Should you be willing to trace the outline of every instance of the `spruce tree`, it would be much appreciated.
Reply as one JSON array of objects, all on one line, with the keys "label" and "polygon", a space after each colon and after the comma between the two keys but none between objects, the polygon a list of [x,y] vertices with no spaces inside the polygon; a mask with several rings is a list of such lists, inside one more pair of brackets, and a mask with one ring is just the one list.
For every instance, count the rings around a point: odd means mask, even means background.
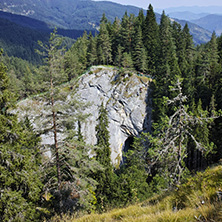
[{"label": "spruce tree", "polygon": [[119,67],[118,63],[119,64],[121,63],[115,62],[119,60],[119,57],[121,57],[119,52],[120,42],[120,28],[121,30],[120,20],[116,17],[112,25],[111,37],[112,47],[112,54],[114,62],[115,65],[116,63]]},{"label": "spruce tree", "polygon": [[16,116],[8,112],[9,108],[14,108],[13,102],[15,98],[9,89],[9,80],[6,72],[6,68],[1,62],[0,67],[0,144],[0,197],[0,221],[29,221],[38,220],[39,214],[36,209],[40,200],[42,187],[41,178],[41,167],[40,169],[41,160],[39,146],[40,138],[36,136],[28,123],[19,122]]},{"label": "spruce tree", "polygon": [[159,35],[159,29],[158,25],[156,21],[156,17],[152,6],[151,3],[148,8],[147,13],[144,24],[143,29],[143,42],[147,52],[147,61],[148,73],[152,75],[155,75],[157,70],[158,63],[160,50]]},{"label": "spruce tree", "polygon": [[160,32],[160,44],[161,48],[160,63],[160,70],[159,70],[162,76],[162,78],[165,78],[166,83],[169,83],[176,80],[176,76],[180,76],[180,71],[176,54],[176,49],[174,40],[172,34],[172,28],[170,23],[170,19],[165,15],[165,12],[163,12],[161,17]]},{"label": "spruce tree", "polygon": [[124,68],[133,68],[133,62],[131,53],[124,52],[122,56],[122,62],[121,63]]},{"label": "spruce tree", "polygon": [[[148,138],[151,143],[151,148],[148,150],[149,160],[151,162],[151,166],[158,165],[158,175],[160,175],[168,181],[168,185],[179,184],[188,171],[185,163],[185,159],[187,156],[188,150],[188,146],[187,142],[189,138],[192,140],[195,147],[202,155],[206,156],[214,150],[214,146],[211,142],[210,144],[208,139],[204,137],[207,132],[206,124],[214,119],[208,117],[208,113],[202,111],[199,103],[197,111],[201,113],[199,117],[199,113],[195,115],[188,112],[188,108],[185,104],[187,97],[183,95],[182,91],[181,82],[177,79],[177,83],[170,89],[176,92],[175,97],[171,99],[167,99],[167,104],[175,106],[173,114],[162,119],[163,124],[154,126],[154,131],[152,136],[148,136]],[[202,128],[197,128],[202,131],[200,134],[192,130],[191,126],[199,126]]]},{"label": "spruce tree", "polygon": [[119,44],[117,48],[116,56],[115,57],[114,64],[119,67],[122,65],[123,51],[123,49],[120,44]]},{"label": "spruce tree", "polygon": [[207,106],[209,106],[210,99],[211,97],[211,92],[208,83],[208,79],[210,75],[210,63],[209,52],[208,47],[204,46],[200,46],[198,49],[198,55],[196,59],[194,68],[195,68],[195,92],[195,101],[201,100],[203,104],[203,108],[206,109]]},{"label": "spruce tree", "polygon": [[132,45],[134,33],[134,27],[135,19],[133,15],[128,16],[127,12],[126,11],[122,19],[121,24],[120,36],[121,40],[121,46],[123,47],[124,51],[125,52],[130,53],[132,49]]},{"label": "spruce tree", "polygon": [[89,36],[89,40],[87,54],[87,60],[88,66],[91,66],[96,64],[97,62],[97,37],[93,37],[92,33],[90,32]]},{"label": "spruce tree", "polygon": [[212,93],[212,94],[216,92],[218,88],[218,83],[220,78],[221,66],[219,63],[219,59],[218,46],[216,37],[216,33],[214,31],[211,38],[211,39],[209,43],[209,53],[210,71],[210,75],[208,80],[209,82],[209,87]]},{"label": "spruce tree", "polygon": [[96,175],[95,173],[94,178],[98,183],[96,191],[97,203],[97,207],[99,210],[103,210],[110,204],[113,194],[112,192],[113,188],[112,189],[113,183],[113,169],[111,161],[111,152],[110,145],[109,141],[110,137],[108,129],[108,119],[107,112],[103,105],[104,104],[102,104],[99,111],[98,123],[96,127],[96,132],[97,144],[98,148],[96,151],[96,160],[101,164],[104,169],[105,170],[99,171]]},{"label": "spruce tree", "polygon": [[133,57],[134,65],[137,70],[142,72],[146,72],[147,70],[147,53],[145,48],[143,44],[142,35],[142,30],[140,26],[139,26],[136,32],[135,43],[134,49],[133,52]]},{"label": "spruce tree", "polygon": [[145,17],[143,11],[143,10],[142,8],[139,12],[138,17],[137,15],[135,24],[136,26],[140,26],[142,29],[143,30],[144,25],[145,21]]},{"label": "spruce tree", "polygon": [[100,25],[99,33],[98,38],[98,43],[97,41],[98,47],[98,59],[100,63],[101,64],[106,65],[111,64],[112,60],[112,54],[111,41],[108,30],[107,31],[107,26],[105,22],[103,21]]}]

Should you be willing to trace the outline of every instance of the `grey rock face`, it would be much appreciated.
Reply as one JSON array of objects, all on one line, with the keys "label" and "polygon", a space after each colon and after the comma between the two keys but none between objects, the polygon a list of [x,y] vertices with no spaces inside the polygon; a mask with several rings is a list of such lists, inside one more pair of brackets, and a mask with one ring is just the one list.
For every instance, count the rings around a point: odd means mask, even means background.
[{"label": "grey rock face", "polygon": [[[97,124],[98,112],[102,102],[107,109],[109,121],[110,142],[111,146],[111,158],[114,164],[119,164],[119,162],[122,158],[122,151],[124,148],[124,143],[129,137],[137,135],[144,130],[144,123],[146,126],[146,131],[150,126],[150,109],[147,109],[147,104],[146,99],[147,99],[149,79],[145,77],[140,77],[135,74],[119,74],[119,72],[113,68],[99,66],[91,67],[90,71],[85,74],[79,79],[78,84],[77,93],[81,101],[86,102],[90,102],[91,105],[84,110],[84,113],[90,114],[86,122],[82,124],[81,130],[87,144],[96,144],[95,127]],[[47,115],[47,111],[44,111],[47,104],[43,101],[34,102],[33,100],[26,100],[18,104],[20,108],[28,104],[33,108],[28,113],[35,129],[38,130],[41,125],[37,124],[37,119],[42,118]],[[42,145],[51,144],[53,141],[53,134],[42,134]],[[66,136],[61,133],[60,137]],[[21,116],[24,112],[19,112]],[[49,126],[51,124],[49,120]]]}]

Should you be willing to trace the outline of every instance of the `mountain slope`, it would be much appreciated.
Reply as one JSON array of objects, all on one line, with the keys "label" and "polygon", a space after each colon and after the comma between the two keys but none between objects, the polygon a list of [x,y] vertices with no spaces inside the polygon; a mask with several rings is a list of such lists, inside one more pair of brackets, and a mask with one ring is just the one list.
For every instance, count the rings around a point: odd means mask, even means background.
[{"label": "mountain slope", "polygon": [[193,36],[193,40],[196,45],[199,44],[205,43],[209,41],[210,41],[212,33],[209,31],[191,22],[183,20],[176,19],[172,19],[174,20],[180,24],[181,24],[183,28],[184,27],[186,23],[187,23],[190,30],[190,34]]},{"label": "mountain slope", "polygon": [[[37,0],[0,0],[0,11],[10,12],[13,13],[23,15],[43,21],[47,24],[46,25],[52,28],[57,27],[67,29],[78,29],[82,30],[86,29],[90,30],[98,27],[103,13],[105,13],[107,18],[112,22],[114,21],[115,17],[122,18],[126,10],[130,14],[134,14],[137,16],[140,9],[137,7],[132,6],[128,6],[106,1],[99,1],[97,2],[89,0]],[[211,33],[189,22],[189,27],[192,35],[194,36],[194,40],[196,44],[204,43],[210,40]],[[157,21],[160,22],[160,14],[156,14]],[[186,24],[184,21],[176,20],[182,25]],[[144,15],[146,12],[144,9]]]},{"label": "mountain slope", "polygon": [[103,13],[105,13],[109,20],[113,21],[116,16],[120,18],[124,15],[125,11],[137,15],[139,11],[139,8],[131,6],[125,6],[118,4],[110,2],[96,2],[89,0],[62,0],[64,1],[58,0],[15,0],[0,0],[0,10],[6,12],[14,13],[27,16],[33,18],[43,21],[52,26],[56,26],[61,28],[72,29],[91,29],[95,26],[98,26]]},{"label": "mountain slope", "polygon": [[[169,221],[186,222],[209,221],[222,221],[222,213],[221,209],[222,205],[221,200],[222,176],[222,166],[218,166],[207,170],[192,177],[185,183],[178,186],[175,191],[165,192],[161,195],[157,195],[143,202],[123,208],[118,208],[102,214],[97,214],[93,213],[79,218],[67,216],[63,218],[63,221],[70,222],[96,222],[109,221],[116,222],[120,221],[135,222],[141,222],[145,221],[152,222],[156,222],[160,221],[164,222]],[[50,221],[55,222],[60,220],[60,217],[57,215]]]},{"label": "mountain slope", "polygon": [[188,11],[184,11],[182,12],[176,12],[166,13],[170,16],[169,17],[173,18],[177,18],[177,19],[190,21],[194,20],[199,19],[208,15],[208,13],[193,13]]},{"label": "mountain slope", "polygon": [[[8,56],[13,56],[21,58],[33,63],[39,63],[41,60],[39,55],[35,51],[38,47],[38,41],[47,42],[49,38],[50,34],[53,30],[49,28],[45,23],[25,16],[16,15],[10,13],[0,12],[0,46]],[[83,35],[84,30],[70,30],[58,29],[58,34],[74,39],[76,39]],[[69,40],[70,46],[73,44],[73,40]]]},{"label": "mountain slope", "polygon": [[220,35],[222,32],[222,15],[210,14],[212,15],[208,15],[202,18],[196,20],[192,20],[192,22],[202,27],[207,30],[211,31],[211,32],[215,31],[216,33],[216,34]]},{"label": "mountain slope", "polygon": [[41,61],[40,56],[35,53],[35,49],[39,48],[38,47],[38,40],[40,40],[44,42],[48,40],[49,36],[49,34],[48,33],[30,29],[30,28],[20,26],[8,20],[0,18],[0,48],[3,48],[4,52],[9,56],[13,56],[28,60],[34,62],[32,63],[37,63]]}]

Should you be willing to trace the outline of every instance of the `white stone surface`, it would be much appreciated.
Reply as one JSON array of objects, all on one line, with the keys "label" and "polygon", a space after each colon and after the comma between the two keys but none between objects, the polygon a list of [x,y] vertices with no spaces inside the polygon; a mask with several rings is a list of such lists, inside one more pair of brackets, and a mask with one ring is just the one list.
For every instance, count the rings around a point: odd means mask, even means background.
[{"label": "white stone surface", "polygon": [[[111,157],[114,164],[117,164],[122,156],[122,152],[125,141],[130,136],[137,136],[144,128],[144,120],[146,125],[150,125],[150,114],[147,115],[147,105],[146,101],[148,89],[149,79],[138,77],[135,73],[129,78],[127,73],[126,76],[122,76],[117,82],[113,81],[118,78],[118,71],[113,68],[111,68],[100,66],[96,66],[91,68],[89,72],[85,74],[79,79],[77,91],[80,100],[84,102],[89,102],[92,104],[83,112],[86,113],[91,114],[88,118],[85,124],[82,124],[82,132],[86,142],[90,144],[96,144],[95,127],[97,124],[98,113],[100,105],[103,103],[108,112],[111,152]],[[47,111],[48,104],[40,97],[36,99],[25,100],[19,103],[18,114],[20,117],[25,115],[27,113],[34,127],[38,131],[44,131],[43,126],[46,124],[49,129],[52,123],[49,117],[50,113],[51,112]],[[53,133],[42,133],[42,145],[53,144]],[[65,136],[61,134],[58,138],[62,138]],[[73,115],[72,111],[70,111],[69,115]],[[151,126],[146,126],[147,129]]]}]

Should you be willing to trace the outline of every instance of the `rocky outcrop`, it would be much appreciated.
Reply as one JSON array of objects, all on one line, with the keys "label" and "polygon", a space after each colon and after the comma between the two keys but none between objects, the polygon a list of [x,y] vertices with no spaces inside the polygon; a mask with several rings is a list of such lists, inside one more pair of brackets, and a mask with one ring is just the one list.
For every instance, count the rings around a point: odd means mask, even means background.
[{"label": "rocky outcrop", "polygon": [[[90,114],[86,122],[82,124],[82,133],[87,144],[96,144],[95,127],[97,125],[98,111],[102,103],[107,108],[109,121],[110,142],[112,154],[111,158],[114,164],[119,164],[119,162],[122,158],[122,151],[125,145],[125,141],[130,137],[135,136],[144,130],[149,130],[150,126],[150,115],[151,109],[147,105],[149,78],[128,72],[122,72],[112,67],[94,66],[86,74],[82,75],[78,81],[77,92],[79,99],[84,102],[90,102],[90,105],[83,112]],[[24,107],[33,107],[27,112],[33,125],[36,130],[41,129],[43,126],[39,120],[47,116],[46,102],[40,99],[34,100],[35,99],[22,101],[19,105],[20,115],[24,114]],[[49,133],[42,134],[42,145],[53,143],[53,135]],[[65,137],[61,132],[59,137]],[[72,115],[71,111],[68,115]]]}]

